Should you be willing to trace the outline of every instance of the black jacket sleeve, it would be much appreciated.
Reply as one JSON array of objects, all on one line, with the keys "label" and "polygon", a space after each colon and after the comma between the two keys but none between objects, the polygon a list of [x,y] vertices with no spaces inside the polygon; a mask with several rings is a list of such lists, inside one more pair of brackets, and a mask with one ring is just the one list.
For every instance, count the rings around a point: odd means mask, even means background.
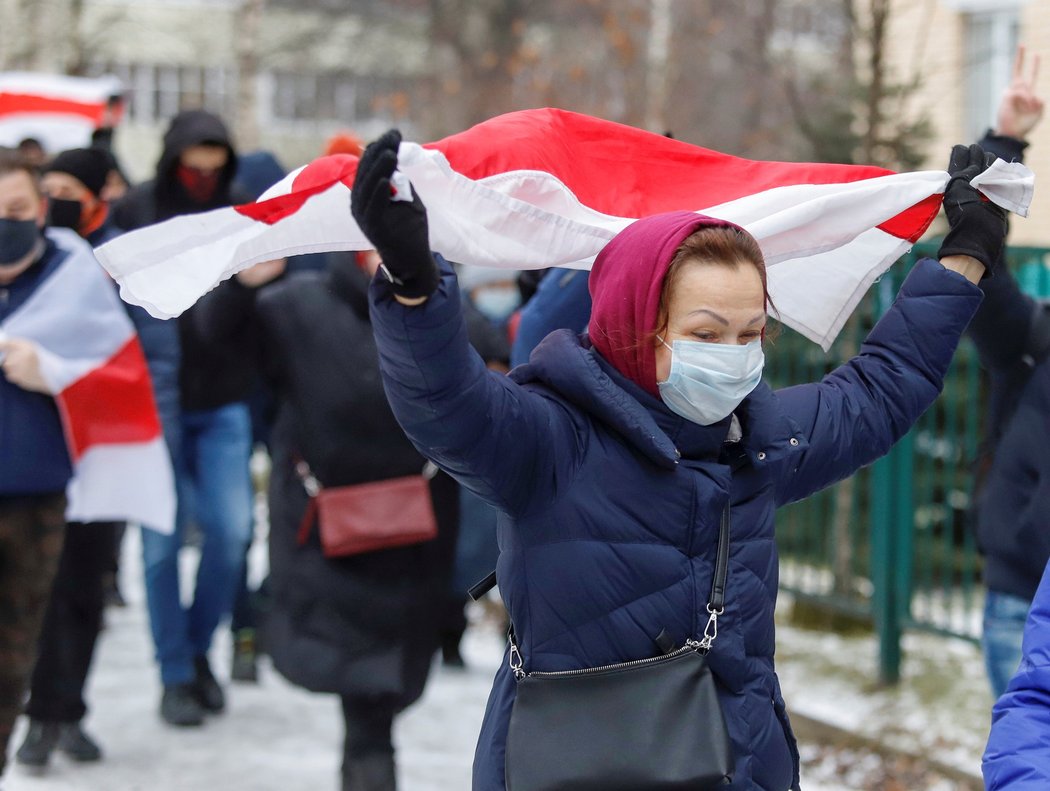
[{"label": "black jacket sleeve", "polygon": [[979,143],[984,150],[993,154],[1007,162],[1023,162],[1023,152],[1029,144],[1025,141],[1012,137],[1000,135],[996,135],[989,129]]},{"label": "black jacket sleeve", "polygon": [[1016,280],[1006,267],[1001,267],[994,278],[984,278],[979,285],[985,296],[981,306],[968,329],[977,349],[982,367],[992,371],[1009,368],[1018,363],[1029,350],[1034,327],[1033,322],[1042,318],[1041,311],[1037,312],[1034,300],[1021,292]]},{"label": "black jacket sleeve", "polygon": [[213,342],[222,342],[228,340],[247,324],[255,320],[255,301],[258,290],[244,286],[235,277],[225,281],[203,297],[188,313],[192,318],[194,329],[203,338]]}]

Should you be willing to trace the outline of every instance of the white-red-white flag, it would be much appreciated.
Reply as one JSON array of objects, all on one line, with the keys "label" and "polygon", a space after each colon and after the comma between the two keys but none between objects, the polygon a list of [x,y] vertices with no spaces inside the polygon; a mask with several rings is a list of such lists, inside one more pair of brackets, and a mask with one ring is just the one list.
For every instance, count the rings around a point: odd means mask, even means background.
[{"label": "white-red-white flag", "polygon": [[93,256],[90,246],[70,230],[48,229],[48,237],[58,245],[65,257],[57,268],[20,307],[0,323],[0,336],[28,339],[36,345],[43,376],[58,406],[75,475],[68,488],[67,517],[72,521],[131,520],[168,534],[174,530],[176,499],[171,459],[162,433],[145,359],[133,326],[113,286]]},{"label": "white-red-white flag", "polygon": [[0,145],[13,147],[26,138],[37,138],[48,152],[55,153],[71,148],[86,147],[90,142],[92,132],[104,122],[108,100],[123,91],[121,80],[113,76],[90,78],[30,72],[0,72]]},{"label": "white-red-white flag", "polygon": [[[673,210],[697,211],[743,225],[759,240],[769,266],[769,288],[780,319],[827,349],[869,285],[916,242],[938,212],[948,177],[942,170],[899,174],[869,166],[753,161],[734,157],[616,123],[562,110],[546,109],[509,113],[430,145],[402,142],[397,160],[428,209],[431,248],[462,264],[528,269],[555,266],[589,268],[598,252],[616,233],[640,217]],[[349,214],[349,193],[358,162],[354,156],[338,155],[321,158],[292,173],[251,204],[181,217],[119,237],[98,249],[99,259],[120,285],[122,298],[164,318],[178,315],[223,279],[254,263],[289,255],[371,247]],[[1031,174],[1022,166],[999,163],[984,176],[987,194],[1012,209],[1024,211],[1031,196]]]}]

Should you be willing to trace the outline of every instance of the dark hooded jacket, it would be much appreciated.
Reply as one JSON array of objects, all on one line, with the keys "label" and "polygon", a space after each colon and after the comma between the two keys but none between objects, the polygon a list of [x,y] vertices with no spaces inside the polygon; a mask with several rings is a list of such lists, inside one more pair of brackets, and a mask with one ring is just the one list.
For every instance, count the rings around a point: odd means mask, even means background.
[{"label": "dark hooded jacket", "polygon": [[357,269],[351,256],[334,256],[329,272],[304,272],[262,288],[255,307],[264,347],[265,370],[279,408],[270,444],[273,463],[270,481],[270,581],[273,604],[265,628],[267,649],[278,671],[292,682],[312,691],[381,699],[404,708],[421,695],[438,639],[439,617],[450,579],[458,517],[458,486],[446,474],[438,474],[430,484],[440,535],[435,541],[338,559],[324,557],[314,529],[304,546],[296,538],[308,501],[293,462],[302,457],[324,486],[335,487],[418,474],[426,462],[407,439],[390,410],[383,391],[367,307],[367,277]]},{"label": "dark hooded jacket", "polygon": [[[726,606],[709,660],[720,691],[735,758],[733,789],[778,791],[798,785],[798,756],[774,668],[774,606],[779,582],[773,511],[845,478],[887,452],[937,396],[956,344],[982,297],[975,286],[931,260],[921,260],[907,278],[893,307],[871,332],[858,355],[819,382],[775,391],[761,383],[735,411],[743,435],[732,442],[730,418],[706,427],[682,419],[598,352],[589,339],[561,329],[540,342],[529,362],[502,378],[487,371],[467,342],[455,276],[446,266],[438,290],[419,308],[397,304],[384,281],[374,280],[370,304],[386,391],[397,418],[418,449],[500,510],[498,584],[516,631],[526,671],[570,670],[660,655],[657,638],[664,630],[676,645],[703,634],[721,511],[731,505],[732,530]],[[651,272],[663,270],[688,228],[677,213],[637,221],[618,236],[632,242],[606,260],[610,275],[636,269],[640,281],[623,278],[623,292],[605,297],[631,304],[649,298]],[[504,660],[490,696],[474,764],[475,791],[503,789],[507,728],[515,693],[515,678]],[[591,272],[594,315],[605,315],[594,281],[605,250]]]},{"label": "dark hooded jacket", "polygon": [[[133,187],[113,207],[114,222],[123,230],[134,230],[181,215],[207,211],[251,199],[247,194],[233,194],[232,187],[238,166],[238,160],[229,132],[221,119],[213,114],[200,110],[182,111],[172,119],[163,139],[162,152],[157,164],[154,178]],[[228,151],[228,160],[220,175],[218,187],[211,199],[203,203],[196,202],[188,195],[177,179],[176,172],[182,152],[191,147],[204,144],[222,147]]]},{"label": "dark hooded jacket", "polygon": [[[986,297],[968,332],[975,344],[989,383],[989,401],[975,490],[974,511],[978,545],[985,559],[984,576],[988,590],[1032,600],[1050,556],[1050,528],[1047,523],[1047,511],[1050,506],[1050,465],[1045,452],[1046,437],[1050,435],[1050,307],[1022,293],[1016,281],[1002,261],[995,276],[980,283]],[[1020,140],[987,134],[980,146],[1007,161],[1021,161],[1025,144]]]},{"label": "dark hooded jacket", "polygon": [[[229,133],[221,119],[205,110],[183,111],[172,119],[163,141],[163,147],[154,178],[134,187],[113,206],[112,215],[114,223],[123,230],[130,231],[185,214],[191,214],[251,201],[251,196],[232,187],[238,161]],[[187,410],[211,409],[246,398],[253,384],[257,361],[254,353],[255,345],[248,326],[232,321],[225,325],[223,334],[206,338],[193,318],[196,308],[190,308],[178,318],[181,361],[179,384],[181,407]],[[188,195],[176,176],[180,156],[187,148],[205,144],[224,147],[229,155],[213,197],[204,202],[197,202]],[[218,285],[219,290],[236,289],[240,286],[233,280]],[[232,297],[236,301],[246,295]]]}]

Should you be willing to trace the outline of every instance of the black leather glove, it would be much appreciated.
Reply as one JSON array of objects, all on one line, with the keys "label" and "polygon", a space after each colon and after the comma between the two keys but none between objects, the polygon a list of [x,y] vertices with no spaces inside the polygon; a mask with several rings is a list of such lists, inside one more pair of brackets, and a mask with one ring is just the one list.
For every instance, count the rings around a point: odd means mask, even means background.
[{"label": "black leather glove", "polygon": [[351,212],[357,224],[382,258],[383,264],[380,270],[388,279],[394,292],[400,296],[412,298],[430,296],[437,288],[440,276],[429,246],[426,210],[416,191],[412,189],[412,201],[392,200],[393,192],[391,180],[396,168],[401,135],[397,129],[392,129],[367,146],[359,162],[351,194]]},{"label": "black leather glove", "polygon": [[949,225],[949,231],[945,237],[938,253],[938,258],[953,255],[965,255],[975,258],[985,266],[987,276],[991,275],[1001,255],[1007,230],[1006,212],[986,198],[969,184],[970,180],[990,166],[997,159],[993,154],[987,153],[977,144],[968,146],[958,145],[953,147],[948,168],[950,179],[944,193],[943,206]]}]

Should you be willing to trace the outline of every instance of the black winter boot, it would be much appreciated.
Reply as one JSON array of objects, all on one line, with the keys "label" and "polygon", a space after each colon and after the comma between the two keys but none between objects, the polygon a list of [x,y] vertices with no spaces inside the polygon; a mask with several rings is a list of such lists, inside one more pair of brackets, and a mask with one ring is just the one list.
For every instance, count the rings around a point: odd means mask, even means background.
[{"label": "black winter boot", "polygon": [[160,714],[163,720],[169,724],[181,727],[198,726],[203,723],[204,713],[202,708],[196,697],[194,685],[192,683],[165,686],[160,707]]},{"label": "black winter boot", "polygon": [[50,756],[58,741],[60,732],[58,723],[30,720],[29,728],[22,744],[16,754],[16,759],[19,764],[28,767],[41,769],[48,764]]},{"label": "black winter boot", "polygon": [[396,772],[393,754],[381,753],[344,760],[342,771],[342,791],[396,791]]},{"label": "black winter boot", "polygon": [[64,723],[60,725],[60,731],[57,744],[58,749],[74,761],[81,762],[93,762],[101,760],[102,752],[98,744],[86,734],[79,723]]},{"label": "black winter boot", "polygon": [[206,656],[199,656],[194,659],[195,673],[195,678],[192,683],[195,695],[200,706],[207,712],[215,713],[223,711],[225,705],[225,697],[222,689],[215,678],[211,670]]}]

